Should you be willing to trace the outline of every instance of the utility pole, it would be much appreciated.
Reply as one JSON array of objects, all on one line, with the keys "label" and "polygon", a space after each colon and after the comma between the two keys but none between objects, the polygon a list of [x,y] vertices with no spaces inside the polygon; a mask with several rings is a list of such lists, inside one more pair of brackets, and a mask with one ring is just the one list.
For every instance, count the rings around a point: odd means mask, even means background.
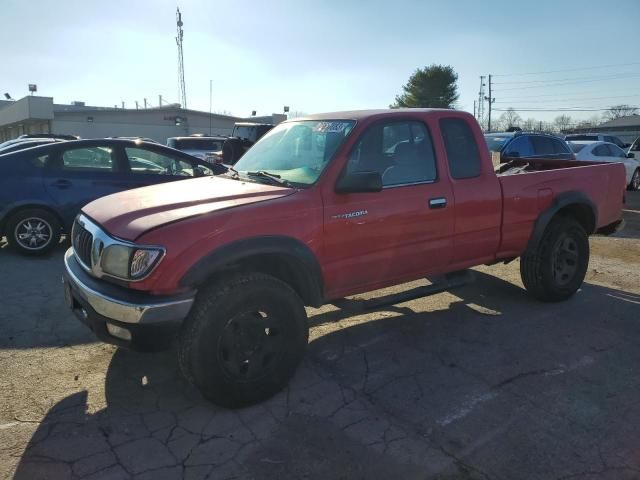
[{"label": "utility pole", "polygon": [[158,96],[159,100],[159,107],[162,107],[162,96],[161,94]]},{"label": "utility pole", "polygon": [[485,76],[480,76],[480,85],[478,97],[478,121],[482,128],[484,128],[484,106],[485,96],[484,92],[485,82],[484,83]]},{"label": "utility pole", "polygon": [[144,100],[144,108],[147,109],[147,100],[146,98],[142,99]]},{"label": "utility pole", "polygon": [[492,75],[488,75],[488,97],[484,98],[488,100],[489,105],[488,106],[488,126],[487,128],[488,132],[491,132],[491,120],[492,108],[492,104],[495,100],[492,96]]},{"label": "utility pole", "polygon": [[176,41],[178,48],[179,81],[181,98],[182,106],[183,110],[187,108],[186,99],[186,91],[184,75],[183,43],[183,30],[182,28],[183,24],[182,20],[181,13],[178,8],[176,12],[176,18],[177,32]]},{"label": "utility pole", "polygon": [[478,119],[477,115],[476,114],[476,105],[477,101],[475,99],[474,101],[473,109],[473,114],[476,119]]},{"label": "utility pole", "polygon": [[210,78],[209,105],[209,134],[211,137],[212,133],[212,81]]}]

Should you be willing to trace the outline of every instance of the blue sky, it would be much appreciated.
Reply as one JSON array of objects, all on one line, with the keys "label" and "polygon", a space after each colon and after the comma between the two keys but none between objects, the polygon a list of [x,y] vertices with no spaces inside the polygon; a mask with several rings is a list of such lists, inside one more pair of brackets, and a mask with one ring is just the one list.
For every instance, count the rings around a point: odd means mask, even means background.
[{"label": "blue sky", "polygon": [[[213,110],[248,116],[253,109],[262,114],[282,111],[283,104],[295,111],[311,112],[387,107],[415,68],[435,63],[451,64],[459,74],[460,108],[471,111],[479,88],[479,76],[487,73],[510,75],[495,78],[496,107],[602,107],[617,103],[640,105],[640,1],[552,1],[524,2],[502,1],[422,1],[272,0],[266,1],[196,0],[178,2],[183,15],[185,60],[188,108],[209,110],[209,79],[213,80]],[[15,99],[26,95],[27,83],[38,83],[39,95],[52,96],[59,103],[81,100],[93,105],[113,106],[124,101],[128,108],[145,98],[157,105],[159,93],[169,102],[179,102],[175,32],[175,1],[151,0],[74,1],[2,0],[0,39],[0,93],[9,92]],[[519,112],[524,117],[553,118],[558,112]],[[575,118],[587,118],[598,112],[569,112]],[[515,74],[564,70],[535,76]]]}]

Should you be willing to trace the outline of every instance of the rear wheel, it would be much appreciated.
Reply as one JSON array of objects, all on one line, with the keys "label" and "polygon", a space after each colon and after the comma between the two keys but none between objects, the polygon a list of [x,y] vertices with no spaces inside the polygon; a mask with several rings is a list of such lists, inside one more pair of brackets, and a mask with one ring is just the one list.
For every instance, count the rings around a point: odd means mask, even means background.
[{"label": "rear wheel", "polygon": [[588,267],[589,257],[589,248],[588,237],[583,227],[576,221],[570,218],[558,217],[551,221],[547,227],[539,244],[535,251],[526,253],[521,258],[520,268],[522,281],[527,291],[537,299],[545,301],[558,301],[567,299],[579,289],[583,282]]},{"label": "rear wheel", "polygon": [[639,168],[637,169],[636,169],[633,175],[630,183],[628,187],[628,190],[633,191],[640,189],[640,168]]},{"label": "rear wheel", "polygon": [[59,242],[61,235],[61,225],[55,215],[48,211],[43,209],[26,209],[17,212],[11,216],[7,222],[6,233],[7,240],[11,248],[22,254],[35,256],[45,254],[52,250]]},{"label": "rear wheel", "polygon": [[237,408],[265,400],[282,389],[293,375],[304,354],[308,339],[307,316],[301,299],[289,285],[269,275],[254,273],[238,275],[213,284],[199,292],[196,302],[181,331],[179,343],[179,361],[182,372],[209,400],[224,407]]}]

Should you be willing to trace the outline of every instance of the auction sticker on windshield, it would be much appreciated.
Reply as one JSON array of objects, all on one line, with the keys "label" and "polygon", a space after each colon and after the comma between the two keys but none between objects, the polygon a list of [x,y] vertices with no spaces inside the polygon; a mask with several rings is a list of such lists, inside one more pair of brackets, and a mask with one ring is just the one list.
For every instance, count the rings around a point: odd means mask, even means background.
[{"label": "auction sticker on windshield", "polygon": [[352,124],[351,122],[332,121],[334,122],[320,122],[312,129],[316,132],[329,133],[336,133],[343,132],[346,127]]}]

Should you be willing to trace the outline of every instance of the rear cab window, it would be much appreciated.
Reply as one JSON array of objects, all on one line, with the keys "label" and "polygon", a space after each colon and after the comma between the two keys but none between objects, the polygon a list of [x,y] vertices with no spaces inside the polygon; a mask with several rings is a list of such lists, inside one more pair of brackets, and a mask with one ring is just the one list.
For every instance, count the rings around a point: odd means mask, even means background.
[{"label": "rear cab window", "polygon": [[469,125],[465,120],[457,118],[445,118],[440,120],[440,126],[445,146],[450,173],[453,179],[461,179],[474,178],[480,176],[481,172],[481,157],[475,137]]}]

